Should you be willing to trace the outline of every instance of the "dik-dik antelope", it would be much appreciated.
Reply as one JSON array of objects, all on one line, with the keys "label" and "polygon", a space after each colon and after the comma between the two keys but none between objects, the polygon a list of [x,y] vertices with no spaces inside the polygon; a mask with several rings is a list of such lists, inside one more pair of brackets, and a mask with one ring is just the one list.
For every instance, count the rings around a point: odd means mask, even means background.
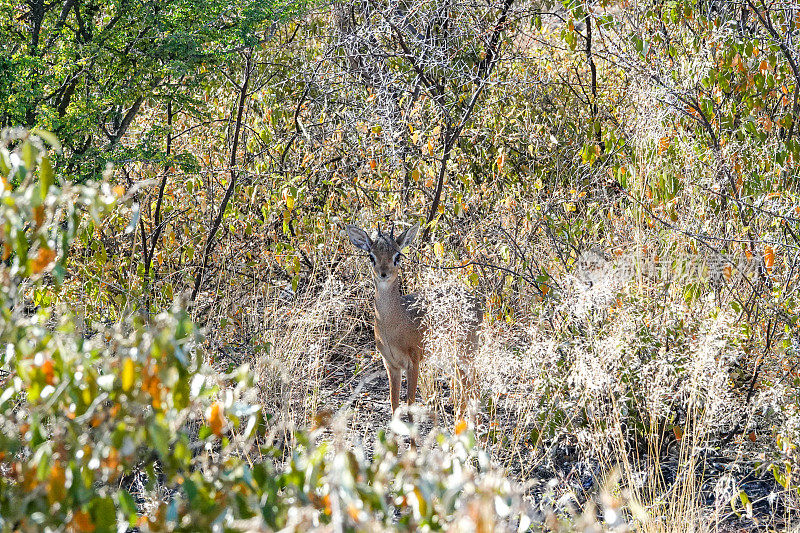
[{"label": "dik-dik antelope", "polygon": [[[402,373],[407,373],[407,402],[409,406],[414,402],[419,374],[419,367],[423,354],[423,341],[425,332],[424,311],[420,308],[417,294],[401,294],[399,274],[404,249],[412,243],[418,233],[419,224],[405,230],[398,238],[381,233],[379,228],[374,241],[364,230],[352,225],[345,226],[348,236],[354,246],[368,253],[372,265],[375,288],[374,310],[375,314],[374,330],[376,345],[383,359],[390,385],[390,402],[393,415],[399,405],[399,397]],[[476,392],[474,375],[469,362],[457,361],[452,386],[455,416],[457,420],[465,415],[468,399]],[[464,355],[468,359],[477,346],[477,329],[482,317],[481,306],[474,304],[469,322],[470,329],[466,341]]]}]

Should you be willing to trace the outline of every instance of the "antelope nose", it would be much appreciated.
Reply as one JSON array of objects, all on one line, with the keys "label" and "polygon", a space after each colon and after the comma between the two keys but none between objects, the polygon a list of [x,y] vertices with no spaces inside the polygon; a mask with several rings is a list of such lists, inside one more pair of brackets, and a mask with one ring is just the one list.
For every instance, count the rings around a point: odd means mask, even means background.
[{"label": "antelope nose", "polygon": [[388,276],[388,274],[384,272],[380,274],[380,276],[382,279],[386,279]]}]

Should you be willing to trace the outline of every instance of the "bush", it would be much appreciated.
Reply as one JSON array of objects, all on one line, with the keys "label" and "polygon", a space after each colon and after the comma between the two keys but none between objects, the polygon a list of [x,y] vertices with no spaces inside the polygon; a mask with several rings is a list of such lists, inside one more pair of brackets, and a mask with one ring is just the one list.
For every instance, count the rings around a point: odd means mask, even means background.
[{"label": "bush", "polygon": [[199,334],[178,305],[148,321],[135,315],[98,331],[82,332],[74,312],[47,304],[67,272],[69,245],[83,216],[98,219],[117,203],[120,193],[103,184],[60,188],[53,183],[47,145],[58,146],[48,135],[19,132],[7,136],[1,159],[4,173],[0,222],[4,260],[0,268],[2,375],[3,392],[0,396],[0,531],[115,531],[135,527],[145,530],[239,530],[261,528],[304,530],[335,523],[349,530],[371,530],[397,527],[441,529],[468,522],[485,530],[530,523],[517,491],[489,465],[488,457],[474,448],[474,436],[462,426],[454,437],[436,433],[418,451],[400,452],[412,428],[398,422],[393,433],[380,432],[370,458],[362,451],[333,446],[321,438],[328,425],[292,432],[288,448],[267,439],[268,419],[258,404],[248,400],[255,397],[247,366],[221,378],[203,363]]}]

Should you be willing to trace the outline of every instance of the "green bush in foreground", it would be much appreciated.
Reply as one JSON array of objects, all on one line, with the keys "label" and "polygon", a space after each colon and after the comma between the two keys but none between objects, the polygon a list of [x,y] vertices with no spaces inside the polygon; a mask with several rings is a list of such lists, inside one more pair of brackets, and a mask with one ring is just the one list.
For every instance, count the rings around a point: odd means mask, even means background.
[{"label": "green bush in foreground", "polygon": [[333,446],[320,439],[321,432],[294,431],[289,449],[265,444],[267,426],[262,407],[245,400],[251,392],[246,368],[221,378],[203,364],[195,328],[179,308],[146,321],[135,316],[86,338],[69,309],[53,309],[48,302],[67,272],[69,245],[82,218],[89,216],[97,221],[117,203],[117,194],[105,185],[56,187],[47,151],[58,146],[48,133],[5,132],[0,163],[3,178],[0,196],[0,430],[0,531],[122,531],[135,525],[142,530],[185,530],[310,529],[328,524],[350,530],[372,530],[398,527],[444,529],[465,520],[481,530],[522,526],[530,523],[510,482],[490,469],[487,457],[476,450],[471,432],[463,430],[453,437],[437,435],[417,452],[401,453],[397,435],[380,435],[368,460],[361,452]]}]

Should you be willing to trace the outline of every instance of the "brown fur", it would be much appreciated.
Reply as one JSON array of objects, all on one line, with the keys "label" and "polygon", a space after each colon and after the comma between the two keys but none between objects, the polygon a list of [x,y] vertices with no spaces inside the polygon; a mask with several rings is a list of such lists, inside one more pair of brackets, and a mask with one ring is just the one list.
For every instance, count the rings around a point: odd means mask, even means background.
[{"label": "brown fur", "polygon": [[[423,312],[417,305],[417,296],[413,294],[402,295],[400,288],[400,265],[403,249],[413,241],[419,229],[418,224],[408,229],[396,239],[379,232],[374,241],[360,228],[348,224],[346,230],[353,245],[369,253],[373,268],[373,277],[375,284],[375,300],[374,304],[375,318],[374,331],[377,348],[381,354],[390,384],[390,402],[393,415],[399,405],[399,397],[402,373],[407,373],[407,404],[411,405],[415,398],[419,374],[419,366],[423,356],[423,342],[425,331]],[[465,413],[468,396],[474,394],[474,375],[458,369],[452,386],[457,420]],[[469,335],[467,351],[471,354],[477,345],[477,327]],[[483,313],[478,310],[476,327]]]}]

